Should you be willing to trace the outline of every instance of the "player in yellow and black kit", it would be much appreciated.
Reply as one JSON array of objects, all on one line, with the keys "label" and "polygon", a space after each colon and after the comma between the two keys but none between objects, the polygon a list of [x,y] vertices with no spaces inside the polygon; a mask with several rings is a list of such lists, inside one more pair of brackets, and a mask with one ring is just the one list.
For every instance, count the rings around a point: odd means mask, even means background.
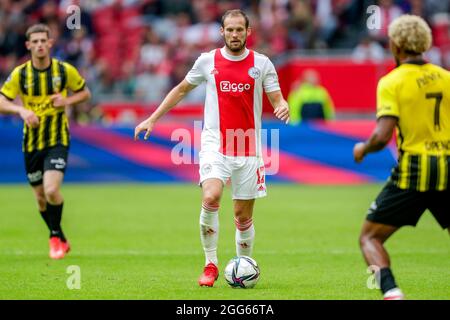
[{"label": "player in yellow and black kit", "polygon": [[[47,26],[39,24],[29,28],[26,34],[27,40],[26,45],[31,54],[31,60],[15,68],[0,90],[0,112],[5,113],[19,114],[24,120],[23,143],[22,148],[24,153],[26,173],[35,194],[40,212],[50,231],[50,257],[54,259],[60,259],[70,250],[70,246],[61,229],[61,221],[63,205],[63,199],[60,190],[66,168],[70,141],[68,122],[64,108],[90,99],[90,92],[86,86],[85,81],[74,67],[67,63],[51,58],[50,51],[53,43]],[[24,106],[17,105],[12,102],[19,95]],[[68,97],[68,91],[74,92]]]},{"label": "player in yellow and black kit", "polygon": [[397,142],[399,154],[398,164],[393,170],[387,183],[370,208],[360,236],[360,244],[366,263],[380,268],[376,275],[385,300],[403,299],[404,295],[395,282],[390,266],[389,256],[383,244],[399,228],[406,225],[415,226],[425,210],[429,209],[443,229],[449,230],[450,216],[449,166],[450,162],[450,72],[423,60],[422,54],[430,48],[432,40],[431,30],[423,19],[417,16],[405,15],[393,21],[389,27],[389,33],[391,50],[396,59],[398,67],[379,81],[377,93],[377,127],[368,141],[356,144],[354,148],[354,157],[357,162],[361,162],[366,154],[382,149],[389,141],[395,128],[397,128]]}]

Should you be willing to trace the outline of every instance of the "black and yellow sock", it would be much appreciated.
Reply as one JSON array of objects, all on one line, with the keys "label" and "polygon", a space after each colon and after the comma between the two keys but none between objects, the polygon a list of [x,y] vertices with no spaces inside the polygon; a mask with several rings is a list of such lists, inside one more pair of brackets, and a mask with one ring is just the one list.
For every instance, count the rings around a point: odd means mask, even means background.
[{"label": "black and yellow sock", "polygon": [[47,204],[47,212],[49,220],[50,228],[50,237],[54,236],[59,237],[62,241],[66,241],[66,239],[63,232],[61,227],[61,223],[63,207],[63,202],[59,205],[52,205],[48,203]]}]

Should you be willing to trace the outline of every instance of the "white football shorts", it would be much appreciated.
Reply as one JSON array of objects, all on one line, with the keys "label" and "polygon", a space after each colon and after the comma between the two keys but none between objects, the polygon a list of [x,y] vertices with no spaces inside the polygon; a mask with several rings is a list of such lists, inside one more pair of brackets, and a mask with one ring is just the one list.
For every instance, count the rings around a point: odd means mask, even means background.
[{"label": "white football shorts", "polygon": [[265,172],[264,163],[261,157],[226,156],[218,152],[210,151],[200,151],[199,157],[200,186],[205,179],[216,178],[222,180],[224,186],[230,178],[231,179],[232,195],[233,200],[247,200],[266,197]]}]

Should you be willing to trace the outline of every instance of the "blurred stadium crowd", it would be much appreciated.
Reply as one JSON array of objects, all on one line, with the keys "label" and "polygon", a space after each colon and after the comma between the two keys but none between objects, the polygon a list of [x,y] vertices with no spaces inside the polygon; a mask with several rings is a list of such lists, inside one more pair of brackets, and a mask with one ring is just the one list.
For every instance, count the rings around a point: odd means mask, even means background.
[{"label": "blurred stadium crowd", "polygon": [[[77,0],[0,0],[0,82],[4,81],[13,67],[27,58],[24,33],[32,23],[43,22],[48,24],[56,41],[53,51],[54,56],[69,62],[76,66],[86,78],[93,95],[93,105],[109,100],[159,102],[170,88],[182,80],[196,58],[202,52],[223,45],[219,32],[221,15],[228,9],[241,8],[250,16],[253,32],[248,41],[248,46],[274,59],[294,50],[314,50],[328,55],[339,49],[358,61],[367,59],[378,60],[384,59],[387,47],[387,25],[395,18],[403,13],[417,14],[425,18],[433,28],[434,46],[428,57],[434,62],[446,66],[450,66],[450,49],[449,26],[450,0],[239,0]],[[369,30],[366,25],[368,17],[367,8],[371,5],[378,5],[382,11],[380,28]],[[66,10],[71,5],[77,5],[81,10],[81,28],[72,30],[66,27],[67,18],[73,13]],[[186,101],[199,102],[203,96],[194,94]]]}]

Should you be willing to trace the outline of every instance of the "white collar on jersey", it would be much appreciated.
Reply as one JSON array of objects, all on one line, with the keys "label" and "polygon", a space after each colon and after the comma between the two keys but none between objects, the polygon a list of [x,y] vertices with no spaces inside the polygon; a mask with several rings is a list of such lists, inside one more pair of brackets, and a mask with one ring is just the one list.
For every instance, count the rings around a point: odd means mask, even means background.
[{"label": "white collar on jersey", "polygon": [[249,49],[245,48],[245,50],[243,54],[239,56],[235,56],[231,55],[226,52],[225,46],[221,48],[220,51],[223,57],[227,59],[227,60],[236,61],[240,61],[244,59],[248,56],[249,52],[250,52]]}]

